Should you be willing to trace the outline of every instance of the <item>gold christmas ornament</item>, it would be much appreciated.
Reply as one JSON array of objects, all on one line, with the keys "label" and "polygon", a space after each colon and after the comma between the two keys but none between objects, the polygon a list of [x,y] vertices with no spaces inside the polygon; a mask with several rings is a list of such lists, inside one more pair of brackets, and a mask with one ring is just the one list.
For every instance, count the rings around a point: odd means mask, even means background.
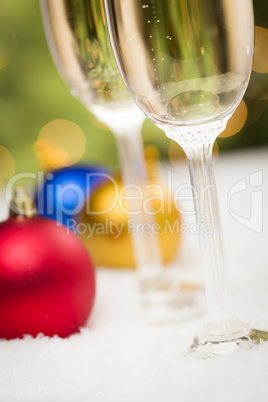
[{"label": "gold christmas ornament", "polygon": [[[127,201],[123,198],[125,194],[120,176],[115,176],[99,187],[95,190],[86,204],[79,218],[79,222],[77,228],[83,242],[88,250],[93,261],[96,266],[100,266],[122,268],[135,268],[135,263],[130,234],[131,219],[135,219],[135,214],[129,218],[127,211],[129,210]],[[180,226],[180,216],[173,201],[172,195],[168,193],[164,185],[157,179],[158,175],[158,153],[155,147],[150,147],[146,151],[146,157],[149,176],[148,191],[147,197],[143,201],[142,205],[145,211],[154,212],[155,221],[154,226],[154,230],[159,236],[163,264],[166,264],[172,261],[178,249],[180,238],[179,230]]]}]

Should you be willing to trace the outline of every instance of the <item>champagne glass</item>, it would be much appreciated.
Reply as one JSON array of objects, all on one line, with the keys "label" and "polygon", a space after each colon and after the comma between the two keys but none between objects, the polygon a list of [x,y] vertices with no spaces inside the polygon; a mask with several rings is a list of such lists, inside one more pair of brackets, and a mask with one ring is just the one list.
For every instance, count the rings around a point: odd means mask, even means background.
[{"label": "champagne glass", "polygon": [[[70,86],[72,94],[78,97],[82,102],[96,117],[100,121],[106,124],[115,133],[122,169],[123,183],[128,192],[130,213],[136,211],[141,213],[134,215],[137,228],[142,224],[146,223],[153,227],[154,217],[145,213],[137,196],[138,187],[146,198],[146,184],[148,180],[142,144],[141,129],[145,116],[137,107],[129,95],[121,79],[114,57],[110,43],[104,10],[103,0],[40,0],[41,7],[48,43],[55,62],[60,72]],[[174,287],[173,279],[168,278],[162,264],[160,249],[159,238],[152,230],[150,234],[135,229],[133,222],[131,235],[135,259],[138,268],[139,284],[142,291],[157,289],[176,297],[174,289],[181,288],[181,284]],[[196,286],[187,283],[185,289],[192,291]]]},{"label": "champagne glass", "polygon": [[[116,135],[118,149],[122,167],[122,173],[124,185],[129,187],[131,193],[131,185],[136,184],[142,188],[147,181],[147,175],[142,144],[141,129],[145,117],[135,105],[122,83],[114,58],[110,44],[104,12],[103,0],[41,0],[41,8],[48,41],[52,55],[60,72],[70,86],[72,94],[78,97],[82,102],[96,117],[100,121],[107,125]],[[150,277],[157,275],[162,271],[162,266],[157,236],[137,236],[135,231],[131,232],[135,258],[141,278],[141,284]],[[151,219],[143,215],[140,220]],[[135,208],[133,201],[130,207]],[[156,254],[152,250],[157,250]]]},{"label": "champagne glass", "polygon": [[212,159],[212,149],[215,139],[224,129],[228,120],[240,102],[244,94],[250,77],[253,52],[253,36],[254,28],[252,4],[251,0],[119,0],[105,0],[109,31],[115,56],[123,79],[132,97],[145,114],[172,139],[181,145],[187,155],[194,198],[197,223],[202,223],[207,229],[204,234],[199,234],[201,252],[205,273],[205,279],[209,318],[194,340],[191,351],[205,357],[229,352],[241,345],[250,345],[252,339],[261,336],[260,332],[252,331],[238,318],[233,309],[228,276],[225,259]]}]

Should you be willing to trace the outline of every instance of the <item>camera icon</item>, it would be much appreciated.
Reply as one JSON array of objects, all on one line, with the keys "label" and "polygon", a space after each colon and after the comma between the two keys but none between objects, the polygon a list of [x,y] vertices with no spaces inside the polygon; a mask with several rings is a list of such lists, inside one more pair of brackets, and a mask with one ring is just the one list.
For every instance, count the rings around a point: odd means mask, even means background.
[{"label": "camera icon", "polygon": [[[232,187],[228,193],[228,211],[233,218],[242,225],[247,228],[253,231],[258,233],[262,232],[263,228],[263,189],[261,188],[263,184],[263,172],[264,171],[260,170],[243,179],[238,182]],[[241,207],[239,213],[234,208],[235,199],[240,195],[240,207],[241,205],[241,195],[243,204],[249,205],[249,210],[247,216],[241,214]]]}]

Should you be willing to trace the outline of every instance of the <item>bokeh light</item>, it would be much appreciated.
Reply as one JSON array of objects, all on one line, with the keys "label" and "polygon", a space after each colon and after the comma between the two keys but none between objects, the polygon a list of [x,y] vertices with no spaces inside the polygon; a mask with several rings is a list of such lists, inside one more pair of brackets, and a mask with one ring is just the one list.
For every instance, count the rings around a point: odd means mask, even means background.
[{"label": "bokeh light", "polygon": [[86,141],[83,133],[79,126],[73,122],[67,120],[57,119],[45,125],[42,129],[39,135],[38,140],[34,146],[34,151],[41,165],[47,165],[47,168],[65,166],[70,166],[79,161],[83,154],[86,146]]},{"label": "bokeh light", "polygon": [[13,157],[9,151],[8,149],[3,146],[0,145],[0,178],[6,180],[6,181],[10,179],[15,173],[15,162]]},{"label": "bokeh light", "polygon": [[10,62],[17,46],[17,39],[16,35],[10,26],[1,23],[0,26],[0,69],[6,67]]},{"label": "bokeh light", "polygon": [[229,137],[239,132],[243,127],[246,121],[248,112],[247,109],[245,102],[242,100],[235,112],[229,120],[226,128],[218,137],[225,138]]},{"label": "bokeh light", "polygon": [[44,138],[45,139],[40,139],[35,143],[33,145],[33,152],[38,162],[39,167],[44,170],[48,171],[63,167],[69,166],[70,162],[70,158],[68,153],[66,150],[56,147],[54,143],[50,139]]},{"label": "bokeh light", "polygon": [[264,86],[260,84],[257,80],[252,77],[251,78],[245,95],[249,98],[255,100],[264,100],[268,98],[268,94],[265,92],[264,87]]},{"label": "bokeh light", "polygon": [[268,73],[268,30],[262,27],[256,25],[255,30],[255,49],[253,65],[253,71],[260,73]]}]

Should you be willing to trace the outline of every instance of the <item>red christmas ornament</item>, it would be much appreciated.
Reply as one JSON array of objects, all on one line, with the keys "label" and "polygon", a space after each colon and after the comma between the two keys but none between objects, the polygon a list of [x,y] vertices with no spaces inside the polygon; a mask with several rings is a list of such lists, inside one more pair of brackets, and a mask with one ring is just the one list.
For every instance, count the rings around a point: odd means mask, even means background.
[{"label": "red christmas ornament", "polygon": [[36,336],[39,332],[49,336],[57,335],[61,337],[65,337],[77,331],[86,321],[92,309],[95,295],[95,275],[93,266],[87,252],[81,242],[72,232],[67,233],[66,227],[57,226],[55,221],[35,216],[32,207],[29,207],[29,199],[21,189],[20,193],[12,208],[16,207],[16,213],[4,222],[0,223],[0,336],[8,339],[21,337],[25,334]]}]

